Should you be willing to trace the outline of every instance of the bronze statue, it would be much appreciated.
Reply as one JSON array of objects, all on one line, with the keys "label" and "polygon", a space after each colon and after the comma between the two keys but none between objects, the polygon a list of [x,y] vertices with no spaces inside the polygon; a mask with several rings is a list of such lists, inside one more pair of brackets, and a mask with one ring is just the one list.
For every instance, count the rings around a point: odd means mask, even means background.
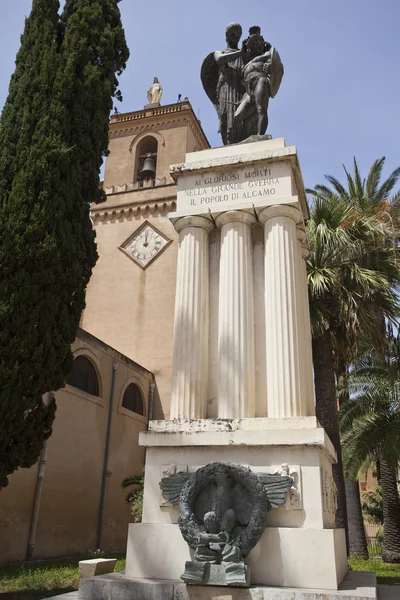
[{"label": "bronze statue", "polygon": [[194,560],[186,562],[182,579],[187,583],[201,585],[218,585],[248,587],[250,583],[250,573],[244,559],[260,540],[266,526],[267,512],[285,503],[288,492],[294,484],[291,476],[277,474],[255,473],[246,467],[229,463],[211,463],[192,473],[181,473],[163,478],[160,483],[163,497],[171,503],[179,505],[179,525],[184,539],[194,551]]},{"label": "bronze statue", "polygon": [[219,118],[219,129],[224,145],[240,142],[249,139],[258,139],[265,134],[268,124],[267,110],[270,97],[274,97],[278,91],[283,75],[283,67],[278,51],[262,38],[259,26],[250,27],[248,39],[244,40],[241,49],[237,48],[242,32],[242,27],[237,23],[232,23],[226,29],[227,49],[209,54],[204,61],[201,70],[201,78],[205,91],[217,110]]}]

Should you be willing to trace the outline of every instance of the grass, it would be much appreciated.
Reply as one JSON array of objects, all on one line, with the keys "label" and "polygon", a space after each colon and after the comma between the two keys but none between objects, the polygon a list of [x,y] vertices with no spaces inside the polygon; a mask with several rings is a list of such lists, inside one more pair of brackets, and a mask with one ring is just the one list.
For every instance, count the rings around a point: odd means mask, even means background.
[{"label": "grass", "polygon": [[[79,574],[78,561],[89,558],[89,556],[19,564],[0,567],[0,600],[39,600],[63,593],[74,591],[79,588]],[[101,557],[118,558],[114,571],[121,571],[125,569],[125,555],[112,554]]]},{"label": "grass", "polygon": [[[400,564],[390,564],[384,563],[382,559],[378,557],[365,559],[350,557],[349,563],[353,570],[360,571],[368,571],[375,572],[377,576],[377,583],[387,585],[400,585]],[[1,594],[0,599],[1,600]]]},{"label": "grass", "polygon": [[[0,600],[39,600],[78,589],[79,585],[79,574],[78,561],[89,557],[72,558],[28,563],[0,567]],[[380,557],[367,559],[350,558],[349,563],[353,570],[366,571],[376,572],[378,583],[389,585],[400,585],[400,564],[385,564]],[[117,554],[103,556],[118,559],[116,564],[115,571],[123,571],[125,567],[125,556]]]}]

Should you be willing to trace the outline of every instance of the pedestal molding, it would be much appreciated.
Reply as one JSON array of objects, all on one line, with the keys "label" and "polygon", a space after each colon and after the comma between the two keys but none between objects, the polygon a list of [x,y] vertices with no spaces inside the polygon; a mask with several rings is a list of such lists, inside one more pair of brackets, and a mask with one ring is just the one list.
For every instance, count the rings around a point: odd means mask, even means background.
[{"label": "pedestal molding", "polygon": [[147,431],[139,433],[139,445],[146,447],[162,447],[166,448],[177,447],[224,447],[228,446],[251,447],[304,447],[309,446],[323,448],[331,463],[336,462],[336,452],[332,443],[322,427],[318,427],[314,429],[293,429],[289,430],[275,429],[268,430],[268,436],[265,430],[252,430],[222,431],[217,433],[211,431],[183,432],[165,432]]},{"label": "pedestal molding", "polygon": [[175,433],[214,432],[218,435],[219,432],[226,431],[230,432],[239,430],[248,431],[263,431],[268,432],[272,430],[285,430],[302,429],[313,430],[321,427],[314,415],[309,417],[287,418],[282,418],[276,419],[259,417],[255,418],[233,419],[210,418],[202,419],[150,420],[148,431],[160,433]]}]

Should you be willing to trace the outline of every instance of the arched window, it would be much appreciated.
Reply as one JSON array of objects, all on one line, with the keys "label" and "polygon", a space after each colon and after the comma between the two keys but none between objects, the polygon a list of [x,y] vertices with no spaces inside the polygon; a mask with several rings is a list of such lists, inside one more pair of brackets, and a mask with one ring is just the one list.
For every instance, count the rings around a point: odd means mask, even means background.
[{"label": "arched window", "polygon": [[134,382],[128,385],[125,391],[122,402],[122,407],[133,412],[138,414],[144,416],[144,406],[143,397],[140,389]]},{"label": "arched window", "polygon": [[90,360],[86,357],[82,355],[78,355],[74,360],[72,369],[66,380],[66,383],[90,394],[95,396],[99,396],[99,384],[95,368]]},{"label": "arched window", "polygon": [[145,187],[150,187],[155,185],[157,160],[158,142],[156,138],[150,135],[143,138],[138,144],[136,148],[135,168],[134,175],[134,182],[138,181],[140,186]]}]

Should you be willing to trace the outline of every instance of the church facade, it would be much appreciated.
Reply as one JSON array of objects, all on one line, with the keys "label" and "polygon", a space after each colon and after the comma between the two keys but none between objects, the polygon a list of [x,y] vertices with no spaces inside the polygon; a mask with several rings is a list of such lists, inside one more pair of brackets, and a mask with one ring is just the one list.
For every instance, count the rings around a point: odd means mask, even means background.
[{"label": "church facade", "polygon": [[[169,219],[169,213],[176,209],[176,185],[170,174],[170,165],[184,162],[186,153],[206,149],[209,144],[189,102],[185,100],[171,105],[150,107],[140,111],[113,116],[110,125],[110,153],[107,159],[104,180],[104,188],[108,201],[93,208],[92,212],[99,257],[87,290],[87,305],[82,318],[81,327],[153,372],[156,379],[160,402],[154,404],[150,419],[169,418],[169,401],[171,390],[174,314],[178,235]],[[153,171],[142,171],[147,164]]]}]

